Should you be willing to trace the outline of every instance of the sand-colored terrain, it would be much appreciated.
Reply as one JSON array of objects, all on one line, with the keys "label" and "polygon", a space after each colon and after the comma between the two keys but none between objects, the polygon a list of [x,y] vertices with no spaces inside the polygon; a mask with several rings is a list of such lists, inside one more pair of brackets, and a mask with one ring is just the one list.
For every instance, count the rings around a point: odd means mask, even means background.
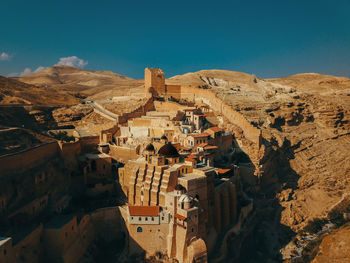
[{"label": "sand-colored terrain", "polygon": [[18,78],[19,80],[25,83],[54,88],[58,88],[63,91],[78,93],[87,99],[102,99],[125,94],[136,91],[138,87],[142,90],[143,80],[137,80],[108,71],[96,71],[84,70],[66,66],[53,66],[35,74]]},{"label": "sand-colored terrain", "polygon": [[[281,249],[286,239],[284,234],[272,233],[271,231],[279,232],[271,223],[278,224],[289,230],[298,232],[312,219],[322,217],[341,199],[343,195],[350,192],[350,79],[313,73],[299,74],[279,79],[263,79],[244,73],[220,70],[204,70],[172,77],[166,80],[167,84],[189,85],[211,90],[234,109],[240,112],[254,125],[261,128],[265,144],[272,147],[273,152],[262,161],[263,175],[261,195],[270,199],[257,204],[261,206],[267,205],[271,218],[262,219],[261,225],[256,228],[263,240],[270,240],[274,250]],[[28,103],[42,105],[68,105],[52,110],[50,117],[55,123],[74,126],[78,128],[86,127],[95,132],[102,128],[110,127],[113,123],[94,112],[92,106],[79,104],[86,99],[98,100],[109,111],[120,114],[136,107],[143,102],[143,80],[136,80],[110,72],[102,71],[97,72],[77,69],[64,66],[56,66],[18,80],[0,77],[0,103]],[[123,100],[121,96],[136,94],[135,99]],[[320,256],[315,262],[324,262]],[[7,114],[2,120],[10,120]],[[275,246],[279,239],[284,241]],[[0,124],[6,127],[6,122]],[[321,251],[325,251],[325,244]],[[336,237],[333,242],[338,242]]]}]

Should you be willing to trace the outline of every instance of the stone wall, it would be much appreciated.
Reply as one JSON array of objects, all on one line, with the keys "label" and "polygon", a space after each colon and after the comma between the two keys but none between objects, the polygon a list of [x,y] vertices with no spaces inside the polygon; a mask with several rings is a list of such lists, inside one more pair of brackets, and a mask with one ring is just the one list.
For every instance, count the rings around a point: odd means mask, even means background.
[{"label": "stone wall", "polygon": [[[125,212],[122,207],[107,207],[96,210],[90,214],[91,218],[91,222],[94,228],[95,234],[95,238],[99,239],[100,237],[106,241],[110,241],[122,235],[127,235],[127,232],[125,224],[126,216]],[[125,214],[124,219],[122,214]]]},{"label": "stone wall", "polygon": [[172,98],[171,97],[175,99],[180,100],[181,98],[181,85],[167,85],[165,86],[166,92],[166,94],[168,98]]},{"label": "stone wall", "polygon": [[120,162],[125,162],[129,160],[137,159],[139,157],[137,153],[137,148],[131,148],[119,146],[111,145],[109,146],[110,150],[109,155],[114,159]]},{"label": "stone wall", "polygon": [[49,143],[45,143],[16,153],[0,156],[0,176],[11,175],[24,172],[25,171],[45,163],[57,156],[59,152],[58,142],[51,142]]},{"label": "stone wall", "polygon": [[81,151],[84,152],[88,152],[96,150],[96,148],[100,141],[100,139],[98,135],[94,136],[84,137],[79,138],[81,146]]},{"label": "stone wall", "polygon": [[26,262],[30,263],[31,262],[33,263],[38,262],[42,255],[42,246],[40,240],[42,233],[43,229],[43,225],[41,224],[33,230],[26,236],[16,244],[15,243],[14,248],[16,256],[16,262]]},{"label": "stone wall", "polygon": [[224,116],[233,124],[240,127],[243,131],[246,138],[257,145],[260,149],[261,141],[261,130],[253,126],[243,115],[238,112],[234,110],[228,105],[227,105],[220,99],[210,90],[195,88],[196,87],[181,86],[181,99],[186,99],[190,101],[203,102],[207,104],[215,111],[222,114]]},{"label": "stone wall", "polygon": [[59,141],[58,140],[58,144],[61,150],[61,155],[64,161],[65,167],[71,171],[79,169],[78,168],[78,164],[77,159],[76,157],[81,154],[81,142],[79,139],[78,141],[71,143],[66,143]]},{"label": "stone wall", "polygon": [[118,117],[118,115],[108,110],[100,104],[98,102],[94,102],[95,108],[94,106],[94,111],[95,111],[102,116],[112,121],[115,121]]},{"label": "stone wall", "polygon": [[151,92],[151,93],[160,94],[165,94],[165,75],[161,69],[159,69],[145,68],[145,89],[146,93]]},{"label": "stone wall", "polygon": [[133,111],[128,113],[125,113],[119,116],[118,115],[117,122],[118,124],[122,124],[126,123],[129,119],[134,118],[140,117],[146,115],[147,112],[152,110],[154,109],[153,98],[151,97],[149,97],[145,104],[139,107]]}]

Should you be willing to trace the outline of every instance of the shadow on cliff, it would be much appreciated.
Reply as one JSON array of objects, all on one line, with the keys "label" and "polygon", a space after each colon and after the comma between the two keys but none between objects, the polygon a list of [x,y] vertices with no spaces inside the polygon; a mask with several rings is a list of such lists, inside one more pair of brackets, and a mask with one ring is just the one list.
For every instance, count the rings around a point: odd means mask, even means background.
[{"label": "shadow on cliff", "polygon": [[227,262],[240,262],[244,263],[267,262],[282,262],[282,255],[280,250],[288,244],[296,234],[291,228],[281,223],[281,216],[284,209],[280,204],[279,195],[283,190],[291,189],[290,194],[285,199],[289,200],[293,192],[298,186],[298,181],[300,177],[290,166],[289,160],[294,158],[294,149],[299,146],[292,147],[289,141],[285,139],[280,147],[275,139],[270,142],[264,140],[263,142],[267,147],[266,153],[261,162],[263,169],[263,175],[260,181],[260,186],[254,190],[250,189],[249,196],[254,198],[254,210],[248,219],[239,235],[231,236],[228,240],[228,253]]}]

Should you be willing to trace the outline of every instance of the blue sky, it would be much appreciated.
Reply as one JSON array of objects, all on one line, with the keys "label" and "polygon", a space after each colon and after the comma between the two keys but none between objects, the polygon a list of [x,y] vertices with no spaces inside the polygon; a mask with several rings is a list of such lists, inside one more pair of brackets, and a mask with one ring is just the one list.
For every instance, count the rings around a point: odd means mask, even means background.
[{"label": "blue sky", "polygon": [[161,67],[168,77],[204,69],[224,69],[245,72],[265,78],[285,76],[303,72],[313,72],[350,77],[350,0],[325,1],[321,0],[294,1],[282,0],[226,0],[207,1],[203,0],[184,1],[154,0],[69,0],[32,1],[28,0],[2,0],[0,7],[0,75],[13,75],[30,72],[57,64],[70,64],[92,70],[108,70],[135,78],[142,78],[145,67]]}]

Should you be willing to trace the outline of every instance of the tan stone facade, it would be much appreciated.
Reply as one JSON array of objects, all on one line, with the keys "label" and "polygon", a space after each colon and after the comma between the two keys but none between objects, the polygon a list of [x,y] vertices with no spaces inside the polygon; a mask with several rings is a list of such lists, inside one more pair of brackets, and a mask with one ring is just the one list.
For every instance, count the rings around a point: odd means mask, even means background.
[{"label": "tan stone facade", "polygon": [[160,69],[145,68],[145,89],[146,93],[150,92],[154,94],[164,95],[165,93],[165,76],[164,72]]}]

